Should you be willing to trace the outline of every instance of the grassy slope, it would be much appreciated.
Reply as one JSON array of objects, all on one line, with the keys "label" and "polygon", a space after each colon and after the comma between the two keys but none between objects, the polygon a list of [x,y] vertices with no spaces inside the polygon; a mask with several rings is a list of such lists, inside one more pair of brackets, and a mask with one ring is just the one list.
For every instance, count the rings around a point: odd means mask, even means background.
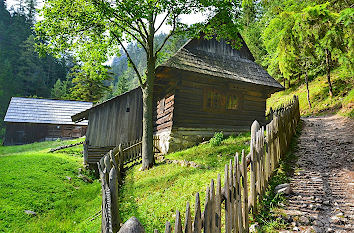
[{"label": "grassy slope", "polygon": [[328,93],[328,85],[326,76],[320,76],[309,83],[310,97],[312,105],[311,111],[308,106],[305,83],[300,86],[295,85],[291,88],[284,91],[273,94],[267,101],[267,106],[275,108],[281,104],[287,103],[291,99],[293,95],[299,95],[301,114],[305,116],[332,113],[337,113],[354,118],[354,89],[353,91],[354,82],[354,78],[345,77],[338,71],[336,71],[331,73],[335,97],[330,97]]},{"label": "grassy slope", "polygon": [[231,137],[223,141],[222,145],[213,147],[208,144],[201,145],[179,152],[167,155],[167,159],[194,161],[199,164],[202,164],[209,168],[198,169],[172,164],[159,164],[150,170],[143,172],[138,171],[140,166],[136,166],[128,171],[125,179],[125,183],[120,191],[120,208],[122,220],[125,221],[132,216],[136,216],[141,221],[145,228],[146,232],[153,232],[153,229],[158,229],[160,233],[164,231],[164,225],[167,220],[174,224],[174,219],[176,210],[180,211],[183,219],[187,201],[191,203],[192,208],[194,211],[195,193],[200,192],[202,206],[204,202],[206,185],[210,184],[211,179],[217,180],[217,173],[223,174],[225,164],[234,156],[236,152],[241,152],[244,148],[248,154],[249,147],[246,142],[250,140],[250,134],[243,134],[237,137]]},{"label": "grassy slope", "polygon": [[[48,153],[49,149],[65,144],[71,143],[74,141],[67,141],[65,142],[46,142],[20,146],[0,147],[0,232],[98,232],[100,228],[100,217],[92,221],[85,221],[97,212],[101,206],[101,201],[100,194],[101,186],[97,180],[90,184],[84,182],[77,177],[79,168],[83,166],[81,157],[62,152],[56,153]],[[35,211],[38,215],[34,218],[24,213],[24,210],[30,210]],[[72,150],[82,150],[82,146],[75,149]],[[73,178],[69,181],[66,176]]]}]

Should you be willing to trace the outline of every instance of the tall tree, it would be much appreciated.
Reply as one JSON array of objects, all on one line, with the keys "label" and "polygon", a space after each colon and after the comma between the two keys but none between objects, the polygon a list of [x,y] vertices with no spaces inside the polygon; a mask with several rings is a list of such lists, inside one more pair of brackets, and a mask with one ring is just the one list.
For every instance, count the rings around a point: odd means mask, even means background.
[{"label": "tall tree", "polygon": [[[187,1],[181,0],[126,0],[122,1],[88,0],[47,0],[42,11],[43,20],[36,26],[38,34],[50,44],[42,44],[42,48],[61,53],[64,50],[80,50],[88,52],[88,44],[100,43],[100,47],[98,57],[104,60],[102,54],[117,52],[122,48],[138,77],[139,83],[143,93],[143,111],[142,166],[143,171],[154,165],[153,146],[153,121],[152,117],[153,99],[153,86],[156,74],[156,62],[161,51],[170,37],[175,34],[186,32],[188,25],[181,22],[180,16],[184,14],[203,13],[208,15],[209,22],[199,23],[190,28],[191,35],[195,35],[202,27],[208,39],[215,33],[217,39],[223,38],[232,42],[234,46],[238,45],[235,35],[239,28],[235,20],[239,13],[240,6],[238,1],[222,0],[191,0]],[[144,50],[146,54],[146,73],[142,74],[130,56],[125,46],[127,42],[135,40]],[[164,24],[170,25],[172,29],[163,42],[159,45],[155,45],[155,38]]]}]

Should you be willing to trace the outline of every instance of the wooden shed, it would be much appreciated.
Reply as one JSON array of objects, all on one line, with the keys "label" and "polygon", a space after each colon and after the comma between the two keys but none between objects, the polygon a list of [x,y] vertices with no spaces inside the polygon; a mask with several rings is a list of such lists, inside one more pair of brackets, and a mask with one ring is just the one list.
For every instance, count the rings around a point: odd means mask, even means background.
[{"label": "wooden shed", "polygon": [[[214,39],[206,40],[201,38],[190,40],[175,54],[166,62],[158,67],[154,87],[154,132],[160,139],[160,149],[165,153],[186,148],[213,136],[215,132],[222,131],[226,135],[249,130],[251,125],[254,120],[265,124],[266,99],[273,93],[284,89],[282,85],[270,76],[262,67],[255,63],[252,55],[246,44],[242,40],[242,46],[239,50],[234,49],[224,41],[218,41]],[[130,92],[112,99],[85,112],[87,114],[78,114],[73,120],[89,119],[88,134],[89,146],[113,147],[122,142],[127,142],[141,137],[142,131],[142,118],[141,89],[137,88]],[[103,154],[88,152],[89,162],[94,163]],[[101,143],[97,143],[93,137],[98,137]],[[129,118],[126,114],[129,106]],[[118,105],[114,108],[110,106]]]},{"label": "wooden shed", "polygon": [[92,107],[92,103],[88,102],[57,100],[44,99],[26,98],[12,97],[4,120],[6,124],[6,129],[4,145],[18,145],[47,140],[66,139],[76,138],[84,136],[85,134],[88,122],[86,120],[79,123],[74,123],[71,118],[72,115]]},{"label": "wooden shed", "polygon": [[86,163],[94,164],[108,151],[121,143],[131,142],[141,138],[142,134],[142,93],[139,87],[128,92],[104,102],[96,105],[87,110],[72,116],[72,120],[76,122],[80,122],[87,119],[89,122],[88,128],[86,136],[85,147],[87,151],[84,158]]}]

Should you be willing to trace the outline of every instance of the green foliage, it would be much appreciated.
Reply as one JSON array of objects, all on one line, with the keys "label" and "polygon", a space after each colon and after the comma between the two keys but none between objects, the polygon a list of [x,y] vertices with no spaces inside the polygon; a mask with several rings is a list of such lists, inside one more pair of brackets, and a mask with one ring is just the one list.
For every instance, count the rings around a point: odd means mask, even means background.
[{"label": "green foliage", "polygon": [[211,138],[209,142],[211,146],[217,146],[221,145],[222,141],[224,137],[223,132],[215,132],[214,136]]},{"label": "green foliage", "polygon": [[68,80],[61,81],[59,78],[56,83],[54,85],[51,91],[51,97],[55,99],[64,99],[62,100],[69,99],[67,100],[71,99],[70,96],[70,90],[72,87],[72,83],[71,81],[67,79]]},{"label": "green foliage", "polygon": [[[101,1],[84,1],[80,0],[68,1],[51,0],[45,2],[41,15],[44,19],[36,25],[37,36],[43,40],[38,46],[39,51],[49,51],[55,54],[60,54],[64,52],[73,52],[85,66],[101,72],[103,68],[103,64],[109,56],[116,55],[125,57],[120,65],[113,68],[112,72],[116,74],[115,81],[113,85],[114,95],[119,94],[140,84],[144,88],[143,82],[154,78],[149,74],[154,73],[153,69],[166,57],[164,49],[169,44],[174,44],[168,40],[187,33],[194,36],[203,30],[207,38],[216,34],[218,39],[225,38],[236,46],[237,42],[235,39],[236,31],[239,27],[236,19],[239,13],[239,1],[217,1],[213,0],[203,1],[172,1],[168,0],[160,1],[143,1],[131,0],[112,5]],[[178,19],[181,14],[204,13],[210,17],[204,22],[189,26]],[[159,28],[163,23],[172,26],[172,31],[167,35],[160,34]],[[159,15],[164,17],[160,25],[155,18]],[[136,56],[136,51],[145,55]],[[75,96],[81,92],[81,85]],[[108,94],[104,98],[109,98],[113,96]],[[144,76],[145,67],[149,68]],[[153,66],[146,66],[150,62]],[[136,80],[132,81],[136,75]]]},{"label": "green foliage", "polygon": [[85,101],[93,102],[97,102],[103,97],[106,92],[110,90],[110,86],[107,86],[105,83],[106,80],[111,80],[111,76],[107,71],[107,67],[101,66],[98,65],[94,70],[94,66],[75,66],[70,74],[72,80],[73,86],[71,90],[71,99]]},{"label": "green foliage", "polygon": [[[92,221],[87,221],[101,209],[101,185],[97,179],[92,184],[86,183],[78,177],[78,169],[82,167],[82,158],[71,156],[61,153],[47,153],[50,149],[59,145],[63,145],[77,142],[78,140],[73,141],[51,142],[36,143],[28,145],[4,147],[0,146],[0,161],[2,165],[0,169],[0,220],[0,232],[95,232],[99,231],[101,222],[99,217]],[[24,210],[31,210],[36,212],[37,216],[33,217],[25,213]],[[70,181],[67,177],[71,177]],[[84,174],[87,175],[93,177],[89,174]]]},{"label": "green foliage", "polygon": [[[244,149],[248,153],[250,147],[246,144],[250,139],[250,134],[246,133],[235,137],[230,137],[224,140],[220,146],[211,147],[207,144],[200,145],[181,151],[167,155],[166,159],[193,161],[207,168],[198,169],[190,167],[183,167],[179,165],[162,163],[148,170],[143,173],[138,171],[140,166],[136,166],[127,171],[124,184],[120,190],[120,205],[121,217],[124,222],[132,216],[136,216],[143,225],[147,232],[153,232],[154,228],[163,233],[165,221],[170,221],[172,226],[174,225],[175,214],[177,209],[184,214],[187,201],[193,206],[195,202],[195,194],[199,191],[201,200],[205,199],[205,187],[209,184],[211,179],[216,180],[219,172],[223,178],[224,165],[234,158],[236,152],[240,152]],[[202,207],[204,202],[202,200]]]}]

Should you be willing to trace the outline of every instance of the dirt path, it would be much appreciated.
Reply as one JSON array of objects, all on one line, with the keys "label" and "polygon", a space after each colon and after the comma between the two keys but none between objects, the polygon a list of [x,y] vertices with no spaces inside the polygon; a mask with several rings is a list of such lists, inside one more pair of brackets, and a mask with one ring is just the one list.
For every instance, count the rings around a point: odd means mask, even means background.
[{"label": "dirt path", "polygon": [[285,211],[289,217],[288,221],[292,223],[291,232],[354,232],[354,121],[338,116],[325,116],[327,117],[304,118],[304,125],[296,153],[298,160],[296,166],[295,173],[291,180],[292,193]]}]

